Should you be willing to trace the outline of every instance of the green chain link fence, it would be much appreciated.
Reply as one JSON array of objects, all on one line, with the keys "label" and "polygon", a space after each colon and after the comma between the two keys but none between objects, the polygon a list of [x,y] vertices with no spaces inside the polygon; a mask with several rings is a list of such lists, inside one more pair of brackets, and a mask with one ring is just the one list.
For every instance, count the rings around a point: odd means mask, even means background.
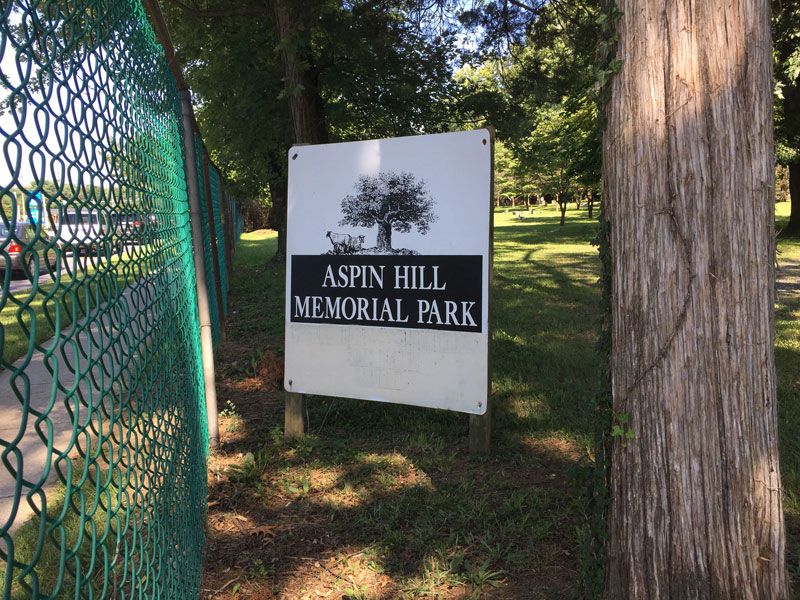
[{"label": "green chain link fence", "polygon": [[[215,239],[218,241],[224,240],[225,237],[222,214],[222,204],[220,178],[218,170],[214,167],[210,165],[209,169],[210,197],[212,204],[212,209],[215,231]],[[226,265],[225,248],[224,244],[220,242],[216,244],[217,248],[217,262],[219,266],[219,275],[218,279],[222,298],[222,314],[227,316],[228,308],[226,300],[228,293],[228,281]]]},{"label": "green chain link fence", "polygon": [[243,218],[240,214],[237,209],[235,200],[232,200],[232,204],[231,204],[234,221],[233,229],[234,239],[235,244],[238,244],[244,229],[244,222]]},{"label": "green chain link fence", "polygon": [[[177,84],[139,0],[15,0],[0,3],[0,277],[0,595],[4,598],[197,598],[202,571],[208,438],[180,102]],[[203,242],[214,339],[219,341],[227,308],[230,254],[242,231],[242,219],[196,134]]]}]

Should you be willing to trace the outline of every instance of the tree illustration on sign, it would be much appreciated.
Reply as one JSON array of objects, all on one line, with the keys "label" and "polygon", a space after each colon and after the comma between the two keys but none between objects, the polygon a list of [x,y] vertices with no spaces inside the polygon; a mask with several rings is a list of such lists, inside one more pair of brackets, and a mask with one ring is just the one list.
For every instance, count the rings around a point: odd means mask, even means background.
[{"label": "tree illustration on sign", "polygon": [[392,231],[409,232],[414,226],[420,234],[425,235],[429,230],[430,224],[438,218],[433,211],[433,201],[428,194],[424,180],[417,180],[411,172],[381,172],[375,176],[360,176],[355,185],[355,195],[348,195],[342,201],[342,218],[339,224],[361,227],[369,227],[378,226],[377,241],[377,251],[388,253],[394,252],[392,245]]}]

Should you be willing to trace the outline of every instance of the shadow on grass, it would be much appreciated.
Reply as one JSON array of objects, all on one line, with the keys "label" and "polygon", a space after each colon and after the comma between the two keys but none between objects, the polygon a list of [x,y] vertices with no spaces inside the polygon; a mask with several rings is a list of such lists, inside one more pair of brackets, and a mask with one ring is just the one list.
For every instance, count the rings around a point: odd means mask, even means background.
[{"label": "shadow on grass", "polygon": [[794,590],[800,589],[800,438],[797,433],[800,429],[800,318],[800,296],[792,286],[795,276],[793,268],[789,273],[784,272],[780,274],[786,287],[779,286],[779,303],[776,312],[776,322],[777,342],[775,355],[778,379],[777,383],[779,422],[781,470],[782,481],[785,493],[784,499],[787,539],[787,563]]},{"label": "shadow on grass", "polygon": [[[211,535],[206,580],[219,581],[233,569],[248,572],[259,560],[272,566],[270,586],[283,591],[308,569],[307,561],[340,561],[343,555],[366,554],[373,569],[388,576],[406,593],[438,593],[442,585],[478,590],[509,578],[536,577],[542,597],[566,597],[577,579],[575,530],[582,501],[574,486],[574,472],[584,468],[578,451],[562,438],[504,435],[491,458],[468,457],[465,446],[466,418],[450,413],[414,409],[361,402],[318,398],[309,403],[310,429],[320,433],[292,445],[249,426],[236,444],[223,450],[231,457],[248,448],[257,448],[253,470],[245,477],[228,477],[210,487],[216,513],[247,514],[247,529]],[[251,533],[267,525],[280,531],[267,545]],[[513,584],[505,589],[513,597],[537,597],[512,593]]]},{"label": "shadow on grass", "polygon": [[[455,413],[342,399],[314,398],[307,402],[309,438],[288,446],[281,440],[282,400],[280,393],[241,389],[240,381],[249,361],[239,358],[237,370],[221,365],[231,376],[220,388],[220,399],[238,411],[233,434],[225,437],[210,484],[211,528],[204,588],[215,591],[238,575],[245,588],[290,596],[314,585],[338,586],[340,595],[353,584],[368,585],[370,597],[462,593],[509,597],[568,597],[577,590],[584,496],[579,484],[587,467],[585,447],[591,434],[592,399],[597,379],[594,348],[598,318],[597,259],[589,241],[595,233],[593,222],[573,223],[562,228],[549,222],[497,228],[492,353],[494,420],[493,454],[479,459],[467,454],[468,417]],[[279,355],[282,342],[283,272],[264,265],[270,250],[246,243],[245,268],[238,268],[231,301],[235,315],[228,330],[256,341],[240,343],[227,356],[258,355],[260,342]],[[344,563],[361,559],[360,580]],[[275,535],[264,539],[251,532],[275,527]],[[237,528],[233,515],[246,516],[248,527]]]},{"label": "shadow on grass", "polygon": [[[593,429],[593,398],[598,378],[594,346],[599,318],[596,251],[589,244],[596,227],[590,220],[574,219],[560,228],[557,216],[542,216],[523,223],[496,227],[492,363],[495,444],[490,458],[470,457],[466,449],[468,421],[464,415],[409,407],[318,397],[307,402],[309,437],[291,445],[281,441],[282,398],[279,392],[241,391],[235,376],[225,383],[219,397],[230,399],[240,418],[218,456],[219,464],[210,486],[211,522],[205,588],[214,592],[234,579],[244,592],[265,597],[291,597],[338,591],[338,597],[396,598],[402,596],[545,598],[575,596],[586,565],[579,557],[585,533],[583,478],[588,468],[585,450]],[[800,574],[800,450],[795,433],[800,429],[798,299],[781,305],[776,316],[779,343],[776,352],[789,563],[796,585]],[[253,261],[237,275],[234,308],[248,319],[232,324],[240,334],[255,340],[247,351],[256,354],[259,342],[280,354],[283,312],[283,272],[262,266],[268,254],[256,243],[247,247]],[[237,518],[247,518],[247,527],[236,526]]]}]

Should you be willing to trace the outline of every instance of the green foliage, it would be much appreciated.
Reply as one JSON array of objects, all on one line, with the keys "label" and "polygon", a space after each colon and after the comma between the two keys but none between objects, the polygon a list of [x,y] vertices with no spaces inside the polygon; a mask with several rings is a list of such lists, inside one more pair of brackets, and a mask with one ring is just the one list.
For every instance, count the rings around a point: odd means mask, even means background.
[{"label": "green foliage", "polygon": [[359,1],[344,3],[324,13],[314,37],[314,47],[331,138],[335,140],[364,139],[445,131],[451,119],[456,87],[452,79],[451,64],[454,59],[455,41],[453,34],[446,31],[432,37],[414,23],[404,1],[394,0],[380,3]]},{"label": "green foliage", "polygon": [[254,454],[249,452],[244,455],[240,464],[231,465],[228,470],[228,475],[232,481],[248,484],[255,482],[260,474],[260,472],[257,466]]},{"label": "green foliage", "polygon": [[[281,177],[285,170],[285,150],[290,144],[290,118],[286,102],[279,97],[283,90],[282,73],[278,63],[272,31],[265,19],[243,18],[212,20],[186,13],[167,3],[164,8],[181,63],[185,66],[185,75],[192,89],[199,125],[212,158],[232,185],[232,191],[239,201],[252,226],[266,226],[266,222],[252,214],[271,205],[268,188],[270,177]],[[208,9],[224,8],[228,2],[208,2]]]},{"label": "green foliage", "polygon": [[778,160],[784,164],[800,160],[800,4],[783,0],[773,0],[773,29],[776,85],[776,152]]},{"label": "green foliage", "polygon": [[[596,7],[590,2],[567,6],[544,5],[526,25],[526,33],[511,43],[506,52],[486,58],[481,64],[464,66],[455,75],[464,92],[459,105],[465,120],[490,123],[496,126],[500,142],[497,147],[499,195],[557,194],[599,188],[600,174],[600,149],[594,64],[598,28]],[[488,16],[492,9],[485,7],[484,12]]]},{"label": "green foliage", "polygon": [[[164,8],[179,55],[195,97],[199,122],[212,157],[233,184],[234,195],[242,200],[244,215],[271,206],[270,196],[282,195],[286,177],[286,152],[294,137],[286,96],[297,96],[301,90],[286,90],[281,54],[294,51],[300,58],[301,68],[315,76],[331,141],[383,137],[446,130],[453,94],[450,66],[454,51],[454,37],[446,32],[431,38],[413,24],[403,1],[342,3],[328,0],[288,4],[301,27],[280,44],[275,37],[268,10],[255,9],[242,17],[240,9],[247,3],[232,4],[226,0],[211,0],[200,10],[187,11],[171,2]],[[280,227],[282,214],[272,214],[272,226]]]}]

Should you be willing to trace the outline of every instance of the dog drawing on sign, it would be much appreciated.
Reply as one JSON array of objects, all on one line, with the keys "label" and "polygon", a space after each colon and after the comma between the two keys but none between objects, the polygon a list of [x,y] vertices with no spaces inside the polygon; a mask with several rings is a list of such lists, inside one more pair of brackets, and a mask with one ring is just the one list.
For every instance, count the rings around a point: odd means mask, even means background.
[{"label": "dog drawing on sign", "polygon": [[364,234],[359,236],[353,236],[350,241],[348,245],[349,251],[351,253],[357,253],[362,250],[365,239]]},{"label": "dog drawing on sign", "polygon": [[333,248],[335,254],[351,254],[356,253],[362,250],[365,236],[352,236],[348,234],[341,234],[328,231],[325,236],[331,241]]}]

